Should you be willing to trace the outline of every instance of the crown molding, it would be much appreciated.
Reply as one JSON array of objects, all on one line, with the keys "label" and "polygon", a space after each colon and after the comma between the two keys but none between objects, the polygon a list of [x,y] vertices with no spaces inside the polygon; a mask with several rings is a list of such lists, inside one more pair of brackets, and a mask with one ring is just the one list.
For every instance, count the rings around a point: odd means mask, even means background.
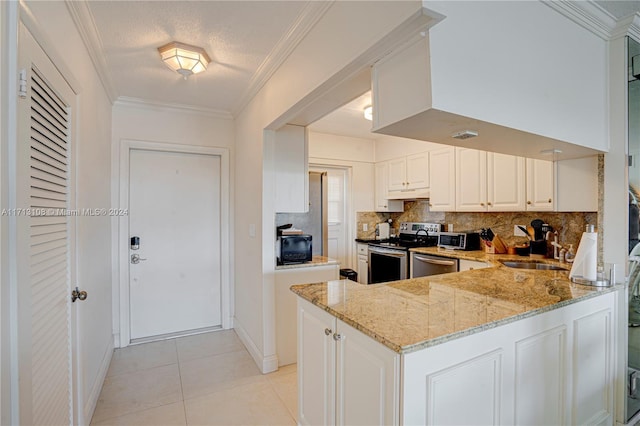
[{"label": "crown molding", "polygon": [[147,100],[139,98],[120,96],[115,100],[114,105],[119,106],[135,107],[140,108],[149,109],[157,111],[187,113],[191,114],[202,115],[213,118],[228,120],[233,120],[234,118],[232,114],[228,111],[203,107],[199,107],[191,105],[159,102]]},{"label": "crown molding", "polygon": [[541,0],[541,2],[548,6],[569,19],[603,39],[608,40],[612,40],[612,34],[616,27],[617,23],[616,19],[610,14],[596,3],[592,1],[548,0]]},{"label": "crown molding", "polygon": [[102,42],[98,32],[91,12],[85,0],[64,0],[67,8],[86,48],[101,82],[112,105],[118,96],[118,95],[109,73]]},{"label": "crown molding", "polygon": [[612,39],[621,38],[619,37],[629,36],[636,40],[636,41],[640,41],[640,12],[630,16],[622,19],[617,23],[616,27],[612,33]]},{"label": "crown molding", "polygon": [[324,1],[308,1],[305,7],[298,16],[287,32],[277,43],[258,68],[254,74],[247,88],[231,111],[234,116],[240,113],[273,75],[289,56],[302,40],[333,4],[335,0],[326,0]]}]

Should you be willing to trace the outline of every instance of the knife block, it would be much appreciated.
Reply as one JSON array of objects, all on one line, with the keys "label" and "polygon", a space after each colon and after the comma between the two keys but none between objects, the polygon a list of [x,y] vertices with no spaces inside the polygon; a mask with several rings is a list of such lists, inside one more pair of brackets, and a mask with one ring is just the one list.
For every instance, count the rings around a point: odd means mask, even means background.
[{"label": "knife block", "polygon": [[493,241],[484,241],[484,249],[486,253],[491,254],[503,254],[507,253],[507,248],[502,239],[498,235],[494,235]]}]

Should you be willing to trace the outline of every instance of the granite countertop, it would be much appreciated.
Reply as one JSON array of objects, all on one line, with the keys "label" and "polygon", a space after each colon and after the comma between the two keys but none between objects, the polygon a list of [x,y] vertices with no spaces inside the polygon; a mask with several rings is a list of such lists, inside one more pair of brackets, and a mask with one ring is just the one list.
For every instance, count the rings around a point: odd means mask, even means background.
[{"label": "granite countertop", "polygon": [[316,255],[311,258],[313,259],[309,262],[290,264],[276,265],[275,269],[277,270],[290,269],[303,268],[323,266],[332,265],[338,265],[338,261],[329,257],[321,256]]},{"label": "granite countertop", "polygon": [[483,262],[485,262],[492,266],[502,266],[501,261],[537,262],[551,264],[560,266],[569,270],[572,264],[562,263],[556,260],[547,258],[531,258],[527,256],[500,254],[489,254],[482,250],[471,251],[446,249],[438,247],[422,247],[410,249],[410,252],[460,259]]},{"label": "granite countertop", "polygon": [[[346,280],[292,286],[291,291],[373,338],[398,353],[408,353],[498,326],[609,292],[618,290],[622,285],[600,288],[571,283],[567,271],[524,270],[506,267],[498,263],[496,259],[529,260],[525,257],[509,255],[491,255],[480,252],[452,252],[448,256],[488,262],[499,266],[372,285],[363,285]],[[430,254],[445,254],[431,250]]]}]

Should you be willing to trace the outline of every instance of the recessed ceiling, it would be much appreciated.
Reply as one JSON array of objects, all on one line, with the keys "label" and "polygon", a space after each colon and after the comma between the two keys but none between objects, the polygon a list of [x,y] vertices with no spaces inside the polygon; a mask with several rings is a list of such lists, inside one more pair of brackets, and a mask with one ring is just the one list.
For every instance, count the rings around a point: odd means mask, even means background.
[{"label": "recessed ceiling", "polygon": [[[109,74],[118,96],[131,97],[153,102],[186,105],[230,112],[241,102],[260,67],[278,45],[288,34],[310,2],[301,1],[87,1],[103,50]],[[185,80],[177,73],[166,67],[160,59],[157,48],[171,41],[176,41],[203,47],[213,60],[206,71]]]}]

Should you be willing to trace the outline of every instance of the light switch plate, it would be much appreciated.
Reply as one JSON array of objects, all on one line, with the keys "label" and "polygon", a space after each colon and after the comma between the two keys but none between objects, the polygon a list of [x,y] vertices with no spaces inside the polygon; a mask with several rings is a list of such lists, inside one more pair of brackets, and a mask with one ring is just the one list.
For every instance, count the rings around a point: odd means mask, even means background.
[{"label": "light switch plate", "polygon": [[367,223],[363,223],[362,226],[362,231],[364,232],[368,231],[368,225]]}]

